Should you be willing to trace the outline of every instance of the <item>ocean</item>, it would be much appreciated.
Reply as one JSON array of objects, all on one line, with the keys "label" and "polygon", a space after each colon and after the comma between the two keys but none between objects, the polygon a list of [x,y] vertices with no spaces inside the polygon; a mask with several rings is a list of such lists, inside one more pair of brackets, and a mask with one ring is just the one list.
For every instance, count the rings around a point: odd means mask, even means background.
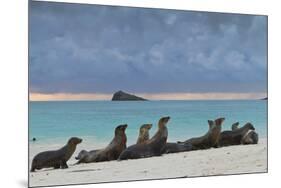
[{"label": "ocean", "polygon": [[216,101],[212,100],[208,101],[200,101],[119,101],[59,101],[37,102],[29,102],[29,139],[36,138],[36,143],[43,144],[47,144],[66,143],[69,137],[76,136],[82,138],[84,142],[93,143],[94,147],[103,147],[107,145],[113,137],[115,127],[121,124],[129,124],[126,132],[128,141],[127,145],[135,144],[138,136],[140,126],[145,123],[152,123],[153,126],[150,132],[151,137],[156,132],[158,120],[164,116],[172,117],[168,124],[168,141],[182,141],[191,137],[200,136],[206,133],[208,129],[207,119],[212,120],[219,117],[227,118],[223,124],[223,130],[230,130],[233,123],[239,121],[241,126],[248,122],[252,123],[261,138],[265,138],[267,134],[267,101],[263,100],[222,100]]}]

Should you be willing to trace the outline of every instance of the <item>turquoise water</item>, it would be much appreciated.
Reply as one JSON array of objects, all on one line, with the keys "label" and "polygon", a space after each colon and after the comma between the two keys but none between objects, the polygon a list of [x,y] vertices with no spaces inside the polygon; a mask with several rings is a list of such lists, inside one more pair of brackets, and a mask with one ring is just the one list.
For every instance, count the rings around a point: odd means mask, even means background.
[{"label": "turquoise water", "polygon": [[232,123],[239,121],[241,126],[247,122],[252,122],[261,137],[266,137],[267,131],[267,101],[259,100],[253,100],[233,101],[227,101],[140,101],[132,102],[92,101],[75,101],[45,102],[30,102],[29,125],[29,136],[31,140],[34,136],[41,143],[47,143],[63,141],[64,143],[70,136],[77,136],[85,139],[92,139],[97,143],[108,143],[112,138],[114,133],[114,129],[117,125],[127,123],[128,127],[126,131],[128,139],[128,145],[136,142],[140,125],[144,123],[153,123],[153,127],[150,134],[151,136],[156,131],[157,123],[160,117],[170,115],[171,119],[168,125],[169,134],[168,139],[170,141],[184,140],[190,137],[201,135],[207,131],[208,127],[207,120],[225,116],[226,120],[223,125],[223,130],[230,129]]}]

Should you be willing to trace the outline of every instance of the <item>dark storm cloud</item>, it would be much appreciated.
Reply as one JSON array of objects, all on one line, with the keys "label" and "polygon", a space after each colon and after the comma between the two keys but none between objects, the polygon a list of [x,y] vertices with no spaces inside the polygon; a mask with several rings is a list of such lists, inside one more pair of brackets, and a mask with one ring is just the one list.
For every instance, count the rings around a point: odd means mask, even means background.
[{"label": "dark storm cloud", "polygon": [[30,10],[30,60],[29,64],[30,78],[30,88],[32,92],[54,93],[58,92],[75,93],[89,93],[93,92],[108,93],[121,89],[132,92],[154,93],[163,92],[266,92],[267,52],[267,21],[266,17],[228,14],[195,12],[101,6],[42,2],[32,2]]}]

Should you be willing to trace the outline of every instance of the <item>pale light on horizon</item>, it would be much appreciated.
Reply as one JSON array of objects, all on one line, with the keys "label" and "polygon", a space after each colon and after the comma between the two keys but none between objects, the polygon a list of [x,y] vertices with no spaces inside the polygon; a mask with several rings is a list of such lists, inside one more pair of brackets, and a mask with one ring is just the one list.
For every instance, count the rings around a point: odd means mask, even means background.
[{"label": "pale light on horizon", "polygon": [[[135,95],[145,98],[149,100],[226,100],[259,99],[266,97],[267,97],[267,93],[227,93],[211,92],[209,93],[132,93]],[[111,100],[113,94],[95,93],[80,93],[76,94],[68,93],[55,93],[51,94],[41,93],[35,93],[31,92],[29,96],[30,101],[59,101],[94,100]]]}]

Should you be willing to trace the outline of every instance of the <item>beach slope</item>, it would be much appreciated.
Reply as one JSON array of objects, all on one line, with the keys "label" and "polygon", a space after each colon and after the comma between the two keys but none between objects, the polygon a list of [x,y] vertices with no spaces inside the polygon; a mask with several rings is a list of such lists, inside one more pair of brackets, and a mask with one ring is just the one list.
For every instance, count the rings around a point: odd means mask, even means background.
[{"label": "beach slope", "polygon": [[231,146],[227,147],[178,153],[174,154],[167,154],[162,156],[143,159],[120,161],[115,161],[77,165],[73,165],[75,162],[74,157],[68,162],[69,168],[64,170],[60,169],[56,170],[50,169],[41,170],[34,173],[30,173],[30,186],[62,185],[67,184],[93,183],[119,181],[141,180],[184,177],[189,177],[215,175],[223,175],[243,173],[267,172],[267,144],[265,139],[262,139],[258,145],[247,145]]}]

